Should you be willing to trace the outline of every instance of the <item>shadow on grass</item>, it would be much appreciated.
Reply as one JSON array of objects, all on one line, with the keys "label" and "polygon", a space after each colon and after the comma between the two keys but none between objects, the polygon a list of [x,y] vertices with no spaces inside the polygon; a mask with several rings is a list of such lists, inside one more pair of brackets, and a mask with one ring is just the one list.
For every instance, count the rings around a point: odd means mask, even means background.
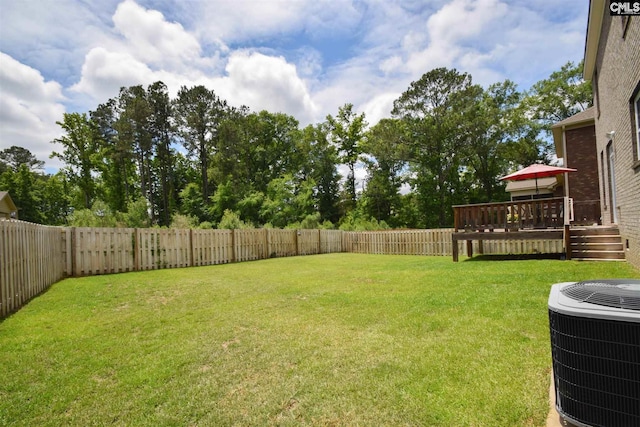
[{"label": "shadow on grass", "polygon": [[467,258],[464,262],[484,261],[501,261],[524,260],[565,260],[565,255],[558,253],[551,253],[549,254],[504,254],[482,255],[475,256],[471,258]]}]

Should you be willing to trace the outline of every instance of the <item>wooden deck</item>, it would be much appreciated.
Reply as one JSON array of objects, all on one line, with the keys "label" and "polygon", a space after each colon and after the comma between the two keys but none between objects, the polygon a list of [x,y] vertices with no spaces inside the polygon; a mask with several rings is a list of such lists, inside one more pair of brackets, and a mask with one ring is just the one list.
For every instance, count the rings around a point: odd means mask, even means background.
[{"label": "wooden deck", "polygon": [[454,206],[454,232],[452,236],[453,250],[453,259],[456,263],[459,257],[457,242],[462,241],[467,241],[467,256],[473,257],[473,248],[472,241],[479,241],[479,252],[482,253],[482,242],[486,240],[564,240],[566,249],[567,243],[569,223],[571,216],[564,213],[571,211],[569,199],[565,197],[543,199]]}]

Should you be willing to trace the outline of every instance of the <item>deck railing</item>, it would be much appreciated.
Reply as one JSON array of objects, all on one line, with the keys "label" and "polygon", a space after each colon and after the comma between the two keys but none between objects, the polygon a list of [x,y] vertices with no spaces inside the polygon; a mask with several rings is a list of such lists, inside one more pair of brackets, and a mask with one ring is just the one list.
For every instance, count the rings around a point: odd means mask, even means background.
[{"label": "deck railing", "polygon": [[564,196],[552,198],[479,204],[454,206],[454,225],[455,231],[488,231],[499,230],[512,231],[541,228],[561,228],[571,219],[570,215],[565,217],[565,212],[570,212],[570,200]]}]

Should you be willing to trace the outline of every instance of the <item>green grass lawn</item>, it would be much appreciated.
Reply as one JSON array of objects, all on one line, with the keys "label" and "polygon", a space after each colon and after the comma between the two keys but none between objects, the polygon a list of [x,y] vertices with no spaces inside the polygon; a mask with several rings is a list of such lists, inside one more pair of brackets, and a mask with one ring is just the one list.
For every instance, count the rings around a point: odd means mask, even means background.
[{"label": "green grass lawn", "polygon": [[624,263],[597,263],[545,260],[453,262],[447,257],[390,256],[334,254],[205,267],[134,273],[63,280],[0,324],[0,425],[35,426],[90,425],[207,426],[322,425],[335,426],[543,426],[547,415],[550,362],[547,303],[550,287],[554,282],[617,277],[640,277],[639,273]]}]

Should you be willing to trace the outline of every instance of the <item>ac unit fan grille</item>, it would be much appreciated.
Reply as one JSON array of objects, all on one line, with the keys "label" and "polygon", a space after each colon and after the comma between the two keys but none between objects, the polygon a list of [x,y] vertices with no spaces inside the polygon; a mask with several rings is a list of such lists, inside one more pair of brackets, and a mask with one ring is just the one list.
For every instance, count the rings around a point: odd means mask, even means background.
[{"label": "ac unit fan grille", "polygon": [[549,309],[553,365],[558,410],[579,422],[596,427],[609,427],[640,426],[640,323],[570,316]]},{"label": "ac unit fan grille", "polygon": [[628,279],[610,279],[612,280],[594,281],[585,281],[566,286],[560,292],[570,298],[582,302],[586,302],[603,306],[634,310],[640,311],[640,281]]}]

